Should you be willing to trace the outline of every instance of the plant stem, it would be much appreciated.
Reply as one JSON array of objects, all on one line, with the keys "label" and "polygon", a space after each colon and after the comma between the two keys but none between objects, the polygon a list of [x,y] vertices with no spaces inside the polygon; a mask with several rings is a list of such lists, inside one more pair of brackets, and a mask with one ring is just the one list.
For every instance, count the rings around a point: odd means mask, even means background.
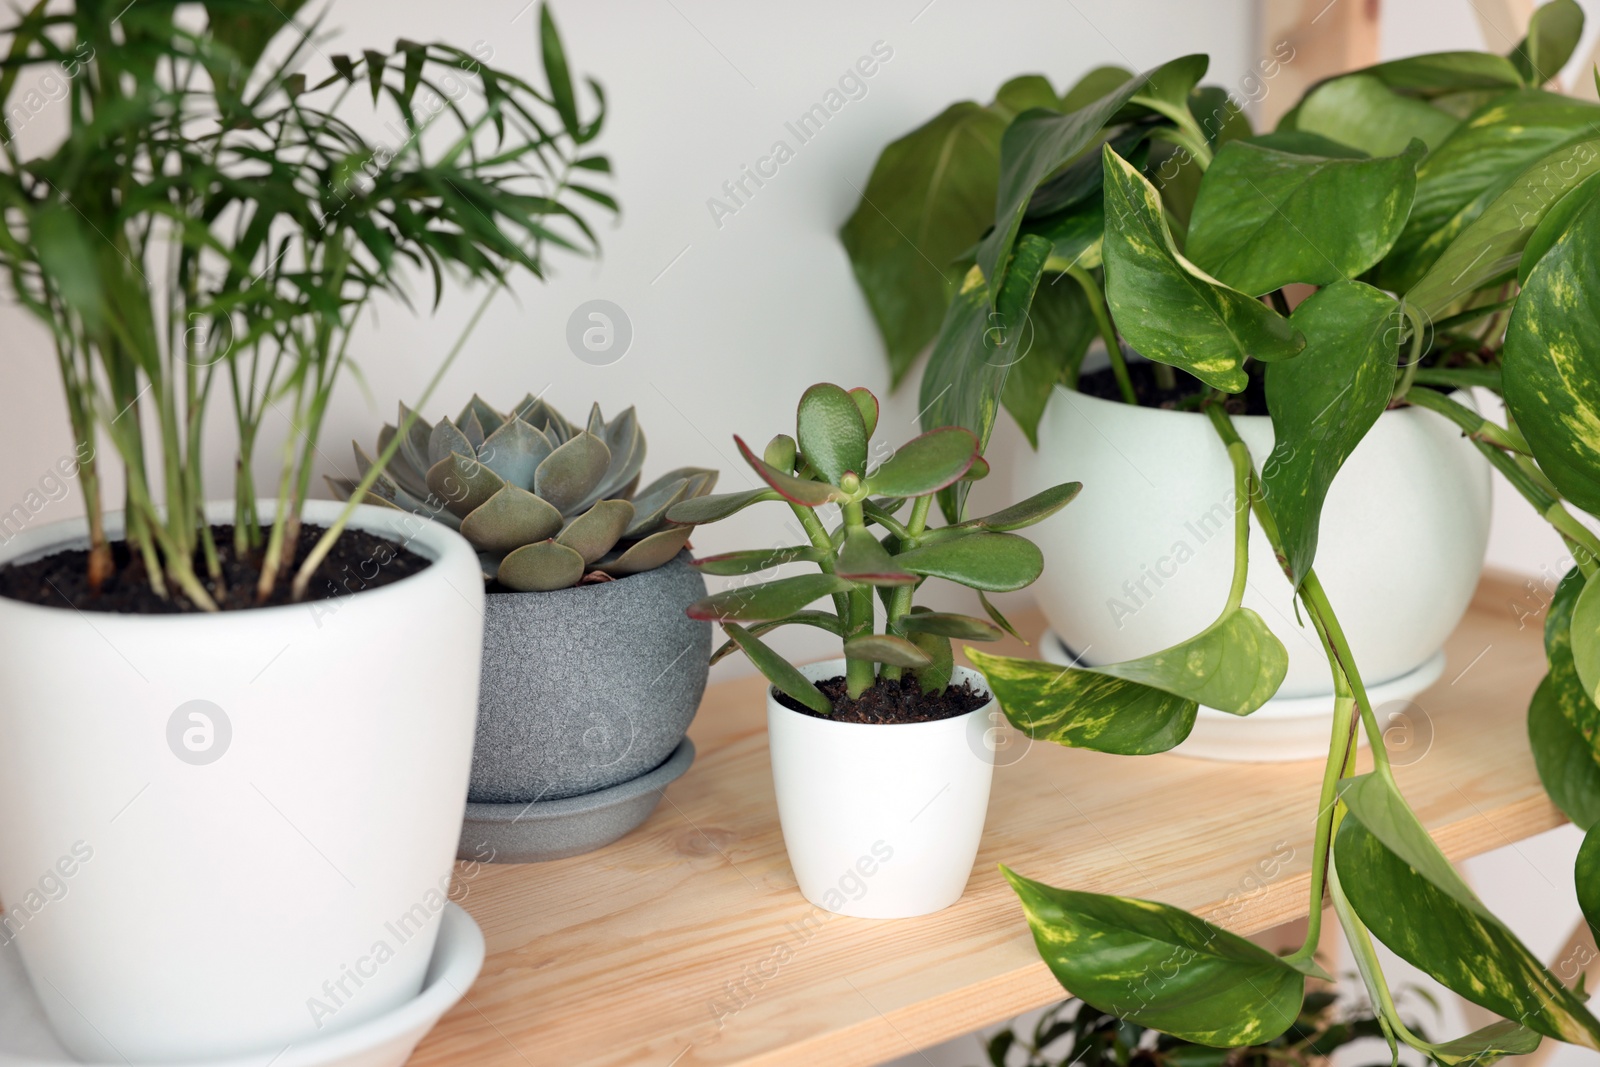
[{"label": "plant stem", "polygon": [[1233,467],[1235,487],[1234,571],[1224,614],[1231,613],[1240,607],[1247,583],[1248,564],[1249,523],[1252,504],[1253,463],[1247,447],[1241,440],[1227,444],[1226,449]]},{"label": "plant stem", "polygon": [[[886,610],[886,633],[903,637],[901,622],[910,611],[915,586],[910,585],[896,587],[890,598]],[[924,530],[933,499],[932,495],[917,497],[913,502],[912,512],[906,528],[905,548],[915,547],[918,539]],[[896,665],[884,665],[880,675],[887,680],[899,680],[903,675],[903,668]]]},{"label": "plant stem", "polygon": [[1525,455],[1529,453],[1529,447],[1519,432],[1500,426],[1449,397],[1430,388],[1406,392],[1402,398],[1412,404],[1438,413],[1455,423],[1474,442]]},{"label": "plant stem", "polygon": [[[849,614],[845,621],[845,643],[855,638],[872,634],[873,629],[874,607],[874,592],[870,586],[862,585],[848,593]],[[852,700],[860,698],[876,682],[876,664],[871,660],[852,657],[847,654],[846,663],[847,694]],[[843,530],[846,538],[852,533],[865,527],[863,511],[860,501],[842,503]]]},{"label": "plant stem", "polygon": [[1072,266],[1067,272],[1083,289],[1105,345],[1113,372],[1124,401],[1131,405],[1137,405],[1138,401],[1118,339],[1098,284],[1082,267]]}]

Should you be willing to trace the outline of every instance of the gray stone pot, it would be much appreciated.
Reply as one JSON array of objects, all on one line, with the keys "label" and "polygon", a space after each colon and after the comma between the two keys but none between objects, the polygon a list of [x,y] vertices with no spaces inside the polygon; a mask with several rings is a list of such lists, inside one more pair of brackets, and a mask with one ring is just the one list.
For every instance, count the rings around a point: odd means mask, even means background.
[{"label": "gray stone pot", "polygon": [[632,780],[662,765],[683,740],[706,686],[712,631],[711,623],[688,619],[684,608],[707,594],[702,576],[687,564],[687,552],[662,567],[618,580],[548,592],[490,593],[486,599],[486,621],[479,715],[469,794],[471,803],[523,803],[579,796]]}]

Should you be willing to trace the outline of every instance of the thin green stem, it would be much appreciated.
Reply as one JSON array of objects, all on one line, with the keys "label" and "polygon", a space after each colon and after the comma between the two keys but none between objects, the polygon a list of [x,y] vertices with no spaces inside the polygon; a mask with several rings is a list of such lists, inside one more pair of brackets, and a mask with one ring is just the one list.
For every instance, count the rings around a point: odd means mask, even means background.
[{"label": "thin green stem", "polygon": [[1107,352],[1113,372],[1124,401],[1131,405],[1137,405],[1138,401],[1118,339],[1098,284],[1088,272],[1079,266],[1073,266],[1066,271],[1083,289]]},{"label": "thin green stem", "polygon": [[1235,487],[1234,571],[1224,615],[1240,608],[1247,584],[1248,570],[1248,549],[1252,498],[1253,464],[1248,449],[1241,440],[1226,446],[1233,467]]},{"label": "thin green stem", "polygon": [[[905,585],[895,588],[890,598],[886,609],[885,633],[903,637],[902,621],[910,612],[915,586]],[[906,528],[905,548],[914,547],[925,528],[933,499],[932,495],[917,497],[913,502],[912,512]],[[882,678],[899,681],[903,674],[903,668],[895,665],[885,665],[881,672]]]},{"label": "thin green stem", "polygon": [[1435,390],[1421,389],[1407,392],[1403,398],[1415,406],[1422,407],[1442,415],[1460,427],[1467,436],[1477,443],[1492,445],[1497,448],[1521,454],[1529,454],[1529,447],[1520,432],[1502,427],[1462,404]]}]

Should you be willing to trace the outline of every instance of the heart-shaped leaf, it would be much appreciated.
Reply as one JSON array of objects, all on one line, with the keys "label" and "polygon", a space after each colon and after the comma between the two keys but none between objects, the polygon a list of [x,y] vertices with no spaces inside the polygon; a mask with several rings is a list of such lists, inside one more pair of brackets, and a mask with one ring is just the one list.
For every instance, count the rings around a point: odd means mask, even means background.
[{"label": "heart-shaped leaf", "polygon": [[832,705],[828,698],[799,671],[742,626],[734,623],[724,623],[724,630],[775,688],[818,713],[825,715],[832,714]]},{"label": "heart-shaped leaf", "polygon": [[1001,639],[1005,634],[1000,627],[991,622],[962,614],[926,611],[909,614],[901,620],[900,626],[907,633],[925,633],[963,640],[992,641]]},{"label": "heart-shaped leaf", "polygon": [[845,500],[848,496],[843,490],[826,482],[801,478],[775,467],[756,455],[740,437],[735,436],[735,442],[741,453],[758,475],[783,497],[793,503],[808,507],[819,507],[829,503]]},{"label": "heart-shaped leaf", "polygon": [[691,618],[722,622],[764,622],[792,615],[824,596],[852,591],[856,586],[831,574],[807,574],[773,580],[769,582],[732,588],[697,601],[686,610]]},{"label": "heart-shaped leaf", "polygon": [[1294,112],[1294,129],[1317,134],[1362,151],[1373,157],[1393,156],[1404,151],[1412,139],[1421,140],[1432,149],[1443,143],[1459,123],[1457,118],[1422,100],[1397,92],[1370,71],[1334,78],[1310,90]]},{"label": "heart-shaped leaf", "polygon": [[668,508],[665,520],[676,524],[691,525],[714,522],[728,517],[755,503],[784,499],[781,494],[769,488],[762,487],[754,489],[706,496],[688,500],[682,500]]},{"label": "heart-shaped leaf", "polygon": [[909,550],[896,556],[896,562],[905,570],[915,574],[947,579],[974,589],[993,592],[1005,592],[1023,588],[1033,582],[1043,570],[1042,554],[1033,543],[1015,534],[978,531],[958,538],[941,541]]},{"label": "heart-shaped leaf", "polygon": [[1586,582],[1576,566],[1560,581],[1545,613],[1544,640],[1549,671],[1536,690],[1529,706],[1528,725],[1530,745],[1541,780],[1554,803],[1581,829],[1600,823],[1600,757],[1596,756],[1595,740],[1600,722],[1600,710],[1586,693],[1573,658],[1573,611]]},{"label": "heart-shaped leaf", "polygon": [[848,529],[839,550],[833,573],[848,581],[864,583],[877,586],[895,586],[914,585],[918,580],[916,575],[904,570],[871,533],[861,526]]},{"label": "heart-shaped leaf", "polygon": [[534,492],[565,514],[574,510],[603,479],[610,465],[610,450],[599,437],[582,430],[556,448],[538,466],[535,473]]},{"label": "heart-shaped leaf", "polygon": [[810,387],[802,394],[797,411],[797,438],[801,455],[828,482],[838,484],[846,472],[865,474],[867,460],[868,434],[855,399],[841,387],[828,383],[820,383]]},{"label": "heart-shaped leaf", "polygon": [[781,548],[739,551],[701,558],[693,561],[691,565],[705,574],[732,576],[755,573],[793,562],[818,562],[825,557],[821,551],[811,546],[791,546]]},{"label": "heart-shaped leaf", "polygon": [[[1550,205],[1527,239],[1517,266],[1517,280],[1519,285],[1525,285],[1528,275],[1537,263],[1566,231],[1578,213],[1600,195],[1600,173],[1591,172],[1592,168],[1587,168],[1582,171],[1587,175]],[[1581,142],[1588,162],[1600,167],[1600,152],[1594,142]],[[1493,204],[1468,230],[1469,234],[1481,224],[1495,209]],[[1577,146],[1571,146],[1561,151],[1576,153]],[[1441,260],[1450,256],[1450,249]]]},{"label": "heart-shaped leaf", "polygon": [[461,532],[480,552],[505,553],[521,546],[548,539],[559,531],[563,520],[560,512],[534,494],[513,485],[505,485],[461,521]]},{"label": "heart-shaped leaf", "polygon": [[1138,659],[1094,667],[1095,671],[1156,688],[1231,714],[1249,715],[1274,695],[1287,674],[1288,654],[1279,640],[1253,610],[1241,607],[1229,611],[1199,634],[1175,646]]},{"label": "heart-shaped leaf", "polygon": [[568,588],[579,583],[585,571],[585,564],[580,554],[573,549],[549,540],[523,546],[511,552],[500,562],[496,576],[500,583],[510,589],[521,592],[540,592]]},{"label": "heart-shaped leaf", "polygon": [[1416,139],[1398,156],[1358,159],[1296,155],[1242,142],[1227,143],[1219,152],[1201,182],[1185,245],[1185,254],[1201,268],[1230,287],[1256,297],[1292,282],[1325,285],[1359,275],[1385,255],[1404,227],[1415,188],[1415,167],[1427,149]]},{"label": "heart-shaped leaf", "polygon": [[1157,902],[1059,889],[1027,879],[1002,866],[1002,871],[1020,898],[1039,952],[1058,980],[1074,995],[1103,1011],[1187,1041],[1222,1048],[1262,1044],[1289,1029],[1300,1012],[1306,975],[1278,957],[1240,937],[1177,908]]},{"label": "heart-shaped leaf", "polygon": [[556,542],[578,551],[586,565],[596,562],[612,549],[634,518],[634,509],[631,503],[621,500],[607,500],[598,502],[586,512],[576,518],[555,538]]},{"label": "heart-shaped leaf", "polygon": [[980,670],[1011,723],[1032,738],[1121,755],[1145,755],[1168,751],[1184,740],[1192,729],[1197,711],[1197,703],[1147,686],[1084,669],[1068,668],[1032,660],[997,656],[966,647],[965,656]]},{"label": "heart-shaped leaf", "polygon": [[929,655],[909,640],[885,634],[867,634],[847,640],[844,644],[844,653],[847,659],[863,660],[910,668],[921,668],[930,666],[933,662]]},{"label": "heart-shaped leaf", "polygon": [[1241,365],[1248,356],[1266,362],[1288,359],[1300,351],[1305,342],[1283,318],[1258,301],[1210,277],[1178,252],[1163,214],[1159,193],[1125,160],[1107,147],[1104,153],[1107,228],[1103,248],[1106,276],[1106,298],[1120,333],[1136,351],[1150,359],[1178,367],[1216,388],[1235,393],[1242,391],[1247,381]]},{"label": "heart-shaped leaf", "polygon": [[1448,1067],[1485,1067],[1508,1055],[1524,1055],[1534,1052],[1543,1041],[1540,1034],[1510,1020],[1500,1020],[1462,1037],[1444,1043],[1426,1045],[1426,1051],[1433,1060]]}]

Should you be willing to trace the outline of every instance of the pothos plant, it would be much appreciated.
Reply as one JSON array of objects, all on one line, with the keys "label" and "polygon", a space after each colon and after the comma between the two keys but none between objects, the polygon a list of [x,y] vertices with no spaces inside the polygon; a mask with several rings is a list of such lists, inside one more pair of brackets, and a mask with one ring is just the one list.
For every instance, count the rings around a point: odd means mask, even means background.
[{"label": "pothos plant", "polygon": [[[1285,649],[1240,601],[1251,517],[1262,529],[1328,657],[1336,695],[1334,725],[1319,797],[1306,944],[1281,958],[1167,904],[1053,888],[1008,870],[1043,956],[1066,987],[1100,1008],[1183,1039],[1221,1047],[1257,1044],[1285,1031],[1300,1013],[1326,897],[1330,897],[1386,1036],[1445,1063],[1480,1062],[1532,1049],[1542,1035],[1600,1049],[1600,1021],[1474,896],[1403,800],[1357,663],[1314,568],[1322,503],[1341,465],[1386,408],[1411,404],[1449,418],[1567,542],[1576,564],[1556,591],[1545,620],[1549,672],[1529,704],[1529,742],[1551,798],[1584,829],[1600,821],[1600,541],[1573,511],[1600,514],[1600,108],[1541,88],[1572,52],[1583,24],[1576,4],[1559,0],[1537,9],[1528,36],[1510,56],[1444,52],[1380,64],[1314,85],[1272,132],[1258,135],[1219,91],[1197,87],[1207,59],[1189,55],[1137,76],[1100,70],[1060,98],[1040,79],[1021,79],[1035,105],[1005,120],[990,157],[994,209],[950,232],[952,191],[913,160],[932,143],[954,140],[949,113],[884,152],[928,216],[924,228],[957,250],[955,280],[918,278],[948,288],[923,385],[928,423],[965,425],[986,440],[1002,402],[1030,432],[1051,389],[1074,384],[1085,348],[1098,335],[1131,403],[1124,347],[1147,359],[1209,417],[1233,467],[1236,503],[1234,583],[1214,625],[1176,647],[1127,663],[1071,668],[969,652],[1015,725],[1036,738],[1127,755],[1168,750],[1189,734],[1199,704],[1247,715],[1274,694],[1284,674]],[[1503,1021],[1444,1045],[1428,1042],[1400,1018],[1373,946],[1375,939]],[[1276,440],[1263,472],[1231,423],[1227,399],[1261,378]],[[899,316],[873,230],[859,213],[844,234],[880,322]],[[1578,895],[1592,924],[1600,924],[1600,830],[1591,830],[1577,862]],[[1498,424],[1448,395],[1459,387],[1484,387],[1505,399],[1508,416]],[[1355,775],[1356,730],[1368,736],[1375,770]],[[964,502],[959,484],[942,501],[957,519]]]},{"label": "pothos plant", "polygon": [[[610,195],[573,177],[610,171],[606,159],[586,148],[599,132],[603,107],[582,118],[561,42],[547,10],[540,15],[543,87],[486,63],[493,51],[398,39],[392,49],[322,57],[320,21],[294,22],[305,0],[214,0],[197,6],[158,0],[130,4],[82,0],[66,9],[39,0],[2,31],[10,46],[0,64],[0,107],[9,115],[38,95],[22,76],[64,68],[70,78],[64,139],[43,156],[27,159],[11,122],[0,133],[0,266],[19,301],[51,331],[81,468],[89,525],[88,587],[95,592],[119,574],[106,521],[100,439],[110,440],[125,479],[125,577],[194,609],[215,610],[224,593],[217,542],[204,515],[203,430],[209,405],[224,393],[237,426],[232,548],[260,571],[254,600],[302,594],[342,528],[343,518],[297,560],[301,509],[310,488],[319,434],[333,387],[352,362],[350,346],[358,318],[380,292],[408,302],[407,271],[431,276],[437,306],[449,272],[502,287],[519,270],[542,274],[546,246],[579,247],[594,237],[572,204],[580,197],[614,210]],[[258,437],[271,416],[290,426],[272,485],[276,519],[264,528],[253,475]],[[391,116],[385,138],[361,133],[345,117],[365,96],[374,116]],[[410,428],[409,422],[360,481],[368,490]],[[196,30],[184,8],[199,7],[206,21]]]},{"label": "pothos plant", "polygon": [[[857,699],[881,679],[899,684],[909,670],[923,693],[942,693],[953,676],[952,639],[996,641],[1009,625],[983,594],[1024,588],[1036,579],[1044,566],[1037,546],[1014,532],[1039,522],[1065,507],[1081,488],[1076,482],[1057,486],[991,515],[941,527],[928,526],[934,494],[956,482],[985,477],[990,471],[972,431],[959,427],[934,428],[902,446],[883,462],[869,468],[869,443],[878,423],[879,403],[870,391],[822,383],[807,389],[798,404],[796,436],[777,434],[759,456],[739,437],[734,442],[764,485],[755,489],[682,501],[667,510],[668,521],[684,525],[717,521],[758,502],[785,500],[805,533],[807,544],[733,552],[694,561],[703,573],[727,576],[755,575],[787,563],[811,563],[819,571],[735,586],[690,605],[689,615],[721,623],[730,640],[714,657],[741,649],[779,691],[820,715],[834,712],[829,698],[760,638],[784,625],[810,625],[842,637],[848,698]],[[913,592],[927,577],[943,578],[977,590],[990,619],[927,610],[912,604]],[[839,519],[830,531],[818,511],[835,505]],[[830,596],[834,611],[808,609],[808,604]],[[876,599],[883,600],[883,630],[876,629]]]}]

